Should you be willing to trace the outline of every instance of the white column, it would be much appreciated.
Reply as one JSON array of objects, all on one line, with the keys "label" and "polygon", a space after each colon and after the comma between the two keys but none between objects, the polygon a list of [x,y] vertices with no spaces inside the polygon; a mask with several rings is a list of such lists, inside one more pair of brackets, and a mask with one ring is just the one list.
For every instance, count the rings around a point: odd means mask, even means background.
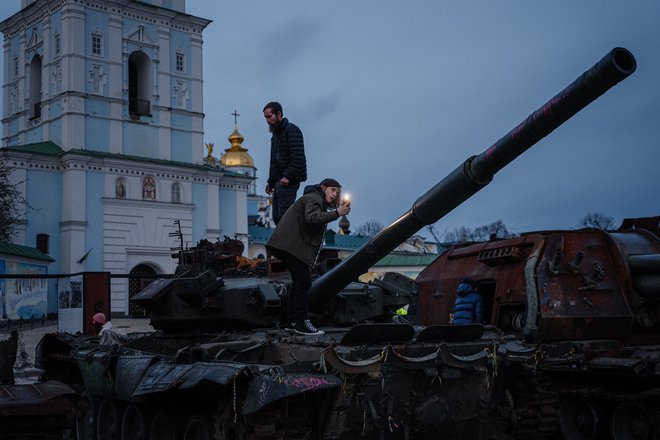
[{"label": "white column", "polygon": [[214,242],[216,239],[221,238],[220,217],[220,193],[218,183],[209,183],[207,186],[207,227],[206,231],[208,240]]},{"label": "white column", "polygon": [[237,184],[236,187],[236,203],[235,207],[236,237],[244,243],[244,251],[243,255],[247,257],[249,249],[248,236],[248,226],[247,222],[248,218],[247,211],[247,185]]},{"label": "white column", "polygon": [[68,162],[64,164],[67,169],[63,172],[62,185],[62,194],[68,195],[62,198],[62,215],[60,227],[61,233],[61,272],[66,273],[73,273],[83,271],[85,266],[76,262],[85,254],[86,204],[86,172],[80,167],[84,164]]}]

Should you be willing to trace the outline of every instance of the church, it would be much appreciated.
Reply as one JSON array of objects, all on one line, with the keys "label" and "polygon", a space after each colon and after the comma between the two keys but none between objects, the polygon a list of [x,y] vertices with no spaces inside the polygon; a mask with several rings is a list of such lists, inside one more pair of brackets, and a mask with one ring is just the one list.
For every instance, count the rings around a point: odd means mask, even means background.
[{"label": "church", "polygon": [[[113,274],[172,274],[177,261],[171,257],[172,249],[179,246],[179,230],[187,247],[204,238],[214,242],[224,236],[241,239],[248,250],[248,218],[263,214],[265,197],[256,195],[255,168],[236,126],[229,138],[231,145],[219,160],[212,155],[213,145],[204,143],[203,73],[203,32],[210,20],[185,14],[185,0],[22,0],[20,11],[0,23],[0,32],[4,34],[3,131],[0,159],[15,170],[11,176],[28,202],[13,243],[36,248],[56,260],[48,268],[49,273],[109,272]],[[129,276],[111,279],[111,313],[131,314],[129,297],[142,287],[131,283]],[[48,313],[57,311],[57,299],[49,294]]]}]

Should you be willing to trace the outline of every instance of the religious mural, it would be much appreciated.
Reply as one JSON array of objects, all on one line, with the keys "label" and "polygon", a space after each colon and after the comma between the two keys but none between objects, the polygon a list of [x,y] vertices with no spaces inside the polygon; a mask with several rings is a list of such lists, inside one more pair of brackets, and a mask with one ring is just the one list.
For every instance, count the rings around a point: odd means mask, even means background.
[{"label": "religious mural", "polygon": [[150,176],[146,176],[143,182],[143,200],[156,200],[156,186],[154,178]]},{"label": "religious mural", "polygon": [[[7,318],[14,320],[22,318],[25,319],[39,319],[47,313],[47,305],[48,283],[46,278],[36,279],[7,279],[3,280],[2,295],[4,298],[4,304],[3,315],[6,314]],[[47,266],[9,261],[3,261],[4,269],[4,273],[13,274],[28,274],[32,275],[47,274]]]},{"label": "religious mural", "polygon": [[177,183],[173,183],[175,184],[172,184],[172,195],[171,199],[172,203],[181,203],[181,185]]},{"label": "religious mural", "polygon": [[126,182],[124,178],[118,178],[116,181],[116,198],[118,198],[122,199],[126,198]]}]

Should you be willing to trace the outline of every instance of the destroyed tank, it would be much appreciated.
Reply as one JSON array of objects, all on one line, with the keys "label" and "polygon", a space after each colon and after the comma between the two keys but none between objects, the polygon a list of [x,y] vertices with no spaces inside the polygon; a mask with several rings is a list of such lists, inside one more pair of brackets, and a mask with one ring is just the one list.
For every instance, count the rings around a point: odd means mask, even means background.
[{"label": "destroyed tank", "polygon": [[[175,277],[156,280],[133,299],[148,311],[155,332],[101,339],[60,333],[45,335],[37,349],[37,365],[44,370],[44,384],[65,386],[73,394],[60,393],[76,404],[74,435],[80,439],[442,439],[597,438],[603,430],[600,409],[588,399],[603,399],[616,389],[594,390],[600,383],[613,385],[620,377],[631,378],[630,386],[621,388],[622,404],[611,413],[613,438],[654,438],[653,408],[642,408],[640,400],[651,405],[655,395],[653,335],[651,325],[635,347],[630,340],[635,326],[631,290],[636,288],[631,278],[614,276],[609,270],[626,270],[625,259],[611,257],[602,279],[581,268],[598,261],[586,252],[571,283],[564,259],[553,255],[551,271],[536,268],[546,263],[543,239],[519,238],[519,248],[510,249],[516,262],[509,263],[503,241],[500,266],[479,261],[445,270],[441,264],[452,261],[446,252],[414,281],[394,273],[368,284],[356,282],[357,277],[425,225],[432,224],[489,183],[494,174],[610,88],[634,72],[637,62],[628,50],[618,47],[480,155],[471,157],[412,204],[412,208],[344,261],[324,259],[309,294],[314,313],[325,335],[303,337],[280,328],[290,280],[277,262],[252,267],[238,255],[241,251],[231,239],[222,244],[203,243],[177,254],[180,263]],[[474,276],[491,305],[487,323],[464,326],[447,325],[454,285],[462,276]],[[568,233],[563,240],[548,239],[547,247],[559,256],[577,249]],[[602,287],[604,279],[623,283],[618,299],[604,300],[615,292]],[[591,301],[591,309],[567,307],[571,300],[583,296]],[[395,310],[410,304],[410,323],[395,318]],[[612,316],[584,312],[598,309],[603,302],[613,305]],[[488,247],[491,243],[461,246],[448,252],[472,255],[471,246]],[[605,258],[606,252],[591,238],[587,243]],[[629,249],[643,249],[643,245],[631,239]],[[548,284],[539,284],[535,274],[543,273]],[[634,270],[643,272],[647,262],[637,262]],[[599,231],[585,231],[595,236],[610,237]],[[653,294],[641,295],[653,305]],[[593,291],[578,290],[593,284]]]}]

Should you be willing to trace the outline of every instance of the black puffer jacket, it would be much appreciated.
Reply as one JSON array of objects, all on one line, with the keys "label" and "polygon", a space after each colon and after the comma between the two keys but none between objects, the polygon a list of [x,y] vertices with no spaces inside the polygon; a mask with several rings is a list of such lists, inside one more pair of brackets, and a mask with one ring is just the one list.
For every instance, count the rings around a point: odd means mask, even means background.
[{"label": "black puffer jacket", "polygon": [[287,252],[309,265],[313,265],[323,240],[326,224],[338,219],[339,215],[336,210],[328,211],[329,207],[325,202],[320,185],[311,185],[304,188],[304,195],[295,201],[293,205],[289,208],[281,219],[266,245],[269,249],[279,249]]},{"label": "black puffer jacket", "polygon": [[303,134],[299,128],[285,118],[283,118],[277,129],[273,133],[271,139],[271,145],[270,166],[268,184],[273,188],[276,182],[285,177],[293,182],[302,182],[307,179],[306,158],[305,156]]}]

